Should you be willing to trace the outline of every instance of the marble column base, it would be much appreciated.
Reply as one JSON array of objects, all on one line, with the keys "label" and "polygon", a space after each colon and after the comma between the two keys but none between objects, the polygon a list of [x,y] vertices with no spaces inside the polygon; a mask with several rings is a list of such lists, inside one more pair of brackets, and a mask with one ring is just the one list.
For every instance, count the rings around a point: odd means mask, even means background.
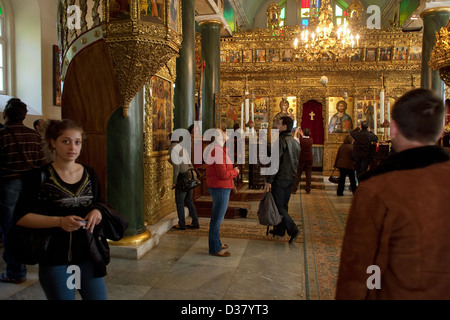
[{"label": "marble column base", "polygon": [[[151,226],[147,226],[147,228],[150,232],[151,236],[148,240],[136,245],[122,246],[110,245],[110,256],[113,257],[127,259],[138,260],[151,250],[158,245],[161,237],[176,224],[178,223],[178,217],[176,211],[171,213],[163,218],[156,224]],[[186,219],[189,216],[189,212],[187,208],[185,208],[185,215]]]}]

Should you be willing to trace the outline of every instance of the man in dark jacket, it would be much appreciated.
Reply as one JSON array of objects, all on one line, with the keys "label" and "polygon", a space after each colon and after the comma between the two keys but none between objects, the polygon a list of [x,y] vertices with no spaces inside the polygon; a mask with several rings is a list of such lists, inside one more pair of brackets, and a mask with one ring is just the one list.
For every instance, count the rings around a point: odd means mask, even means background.
[{"label": "man in dark jacket", "polygon": [[360,127],[361,128],[357,128],[350,133],[354,140],[352,156],[358,180],[362,174],[366,172],[369,166],[371,158],[371,147],[372,143],[378,142],[378,137],[373,133],[368,130],[369,125],[367,121],[362,121]]},{"label": "man in dark jacket", "polygon": [[289,116],[282,116],[279,121],[277,127],[279,130],[279,167],[278,171],[275,175],[266,177],[265,189],[272,192],[276,206],[279,212],[283,217],[282,222],[274,228],[271,232],[274,236],[285,236],[286,230],[290,238],[289,243],[292,243],[299,234],[299,229],[288,212],[288,205],[296,177],[300,148],[299,144],[293,137],[291,131],[292,131],[293,121]]},{"label": "man in dark jacket", "polygon": [[34,168],[39,167],[45,163],[44,155],[41,143],[41,136],[34,130],[23,125],[23,121],[26,117],[27,109],[27,105],[15,97],[8,101],[3,113],[5,121],[5,128],[0,129],[0,223],[0,230],[3,235],[3,240],[5,247],[3,254],[3,258],[6,263],[6,273],[0,274],[0,282],[21,283],[26,280],[26,267],[14,259],[9,257],[6,249],[7,239],[6,235],[13,224],[13,214],[22,186],[22,178],[25,173]]}]

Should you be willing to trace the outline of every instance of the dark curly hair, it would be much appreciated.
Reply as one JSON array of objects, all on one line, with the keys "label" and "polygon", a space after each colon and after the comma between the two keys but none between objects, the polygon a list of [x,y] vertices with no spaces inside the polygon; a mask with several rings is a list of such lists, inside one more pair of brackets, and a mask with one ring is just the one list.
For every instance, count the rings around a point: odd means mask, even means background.
[{"label": "dark curly hair", "polygon": [[83,141],[86,137],[86,134],[81,125],[74,121],[69,119],[64,119],[62,120],[50,120],[47,127],[45,134],[45,138],[46,142],[50,149],[51,148],[52,148],[51,140],[56,140],[65,130],[72,129],[79,130],[81,134]]},{"label": "dark curly hair", "polygon": [[18,98],[13,98],[9,99],[5,107],[4,111],[8,117],[8,121],[12,122],[14,123],[23,121],[25,119],[27,112],[27,105],[24,103]]}]

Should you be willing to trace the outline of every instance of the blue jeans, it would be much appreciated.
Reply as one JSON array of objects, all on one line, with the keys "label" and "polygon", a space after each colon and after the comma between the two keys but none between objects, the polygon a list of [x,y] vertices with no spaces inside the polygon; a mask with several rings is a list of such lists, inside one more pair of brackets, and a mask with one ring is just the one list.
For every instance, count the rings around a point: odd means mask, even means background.
[{"label": "blue jeans", "polygon": [[215,188],[208,188],[210,194],[212,198],[212,211],[210,223],[209,234],[209,254],[215,254],[221,251],[222,244],[220,240],[220,227],[225,215],[228,206],[231,189]]},{"label": "blue jeans", "polygon": [[[67,272],[69,265],[57,265],[53,266],[39,265],[39,279],[42,287],[48,300],[75,300],[75,288],[69,288],[68,283],[68,278],[71,285],[77,284],[75,277],[77,273]],[[94,269],[92,261],[87,261],[77,265],[80,269],[79,280],[80,287],[78,289],[83,300],[107,300],[107,295],[104,277],[95,278],[93,274]],[[69,277],[73,277],[70,280]]]},{"label": "blue jeans", "polygon": [[6,274],[9,278],[18,279],[26,277],[27,270],[25,265],[17,261],[8,255],[6,248],[6,245],[8,240],[6,236],[13,224],[13,214],[23,185],[22,180],[2,180],[0,183],[0,229],[2,236],[2,240],[4,244],[3,258],[6,263]]},{"label": "blue jeans", "polygon": [[192,225],[199,225],[197,213],[195,206],[193,202],[193,189],[189,189],[187,192],[183,192],[180,186],[177,184],[175,191],[175,195],[176,203],[178,218],[178,223],[180,227],[185,227],[185,214],[184,207],[186,206],[192,219]]},{"label": "blue jeans", "polygon": [[284,236],[287,230],[288,235],[292,235],[298,228],[292,218],[288,213],[288,205],[294,184],[294,180],[274,180],[271,185],[271,192],[274,198],[275,203],[280,214],[283,218],[281,223],[274,227],[274,231],[276,235]]},{"label": "blue jeans", "polygon": [[370,162],[371,159],[369,158],[365,158],[355,157],[352,159],[354,164],[357,179],[359,179],[361,175],[365,173],[368,169]]}]

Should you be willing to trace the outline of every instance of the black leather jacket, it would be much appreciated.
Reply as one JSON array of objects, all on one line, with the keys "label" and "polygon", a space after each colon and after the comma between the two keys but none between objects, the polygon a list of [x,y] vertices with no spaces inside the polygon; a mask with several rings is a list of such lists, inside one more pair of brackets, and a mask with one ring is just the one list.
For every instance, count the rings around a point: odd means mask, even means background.
[{"label": "black leather jacket", "polygon": [[293,137],[290,131],[282,131],[279,136],[279,167],[278,171],[275,175],[267,177],[266,182],[271,183],[275,180],[295,180],[298,166],[298,161],[300,153],[300,145]]},{"label": "black leather jacket", "polygon": [[371,152],[371,144],[377,142],[378,138],[375,134],[371,132],[366,129],[361,130],[357,128],[350,133],[354,140],[352,157],[357,158],[370,159],[372,155]]}]

